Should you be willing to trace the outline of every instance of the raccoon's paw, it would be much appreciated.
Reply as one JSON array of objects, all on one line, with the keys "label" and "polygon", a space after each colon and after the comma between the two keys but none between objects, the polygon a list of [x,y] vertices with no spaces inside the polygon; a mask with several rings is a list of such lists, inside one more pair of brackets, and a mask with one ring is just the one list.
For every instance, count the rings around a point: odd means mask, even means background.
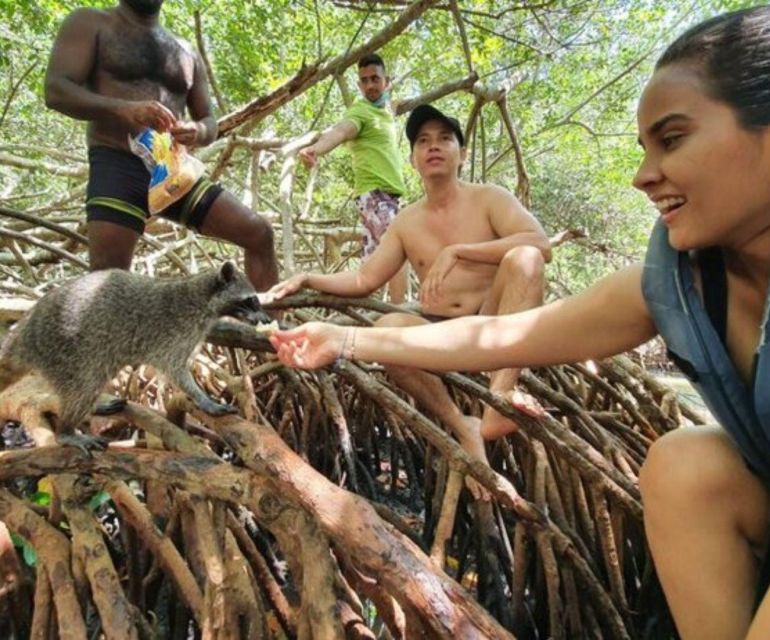
[{"label": "raccoon's paw", "polygon": [[119,413],[126,407],[127,401],[124,399],[116,397],[106,401],[98,403],[94,408],[93,415],[102,416],[107,416]]},{"label": "raccoon's paw", "polygon": [[215,416],[221,416],[238,412],[238,408],[232,405],[225,405],[214,401],[207,397],[195,403],[198,407],[198,408],[210,415]]},{"label": "raccoon's paw", "polygon": [[67,435],[61,435],[57,436],[57,441],[60,445],[67,446],[75,446],[91,458],[95,452],[100,452],[105,450],[110,442],[107,439],[99,436],[80,434],[69,434]]}]

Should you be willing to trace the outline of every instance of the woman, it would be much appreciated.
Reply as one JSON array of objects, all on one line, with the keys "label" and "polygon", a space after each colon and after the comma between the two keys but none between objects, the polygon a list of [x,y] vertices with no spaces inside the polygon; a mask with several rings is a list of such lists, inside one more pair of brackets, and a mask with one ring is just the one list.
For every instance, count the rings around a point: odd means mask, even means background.
[{"label": "woman", "polygon": [[341,357],[437,370],[489,370],[506,367],[541,366],[603,357],[633,348],[660,333],[677,361],[691,377],[721,425],[712,427],[684,428],[665,435],[652,446],[640,475],[646,530],[656,566],[680,634],[686,639],[770,638],[770,598],[762,592],[755,608],[760,561],[765,555],[770,520],[770,355],[764,352],[764,319],[770,269],[770,7],[760,7],[717,17],[686,32],[663,54],[638,106],[639,141],[645,154],[633,185],[647,194],[660,213],[644,263],[611,275],[579,295],[513,316],[469,317],[429,326],[406,328],[349,329],[315,322],[271,338],[283,363],[312,369]]}]

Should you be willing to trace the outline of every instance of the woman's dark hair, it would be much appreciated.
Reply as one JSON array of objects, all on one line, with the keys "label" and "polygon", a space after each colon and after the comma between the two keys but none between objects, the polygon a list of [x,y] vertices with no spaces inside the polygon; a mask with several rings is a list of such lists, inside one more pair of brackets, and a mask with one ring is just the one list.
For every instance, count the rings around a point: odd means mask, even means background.
[{"label": "woman's dark hair", "polygon": [[770,122],[770,6],[762,6],[721,15],[706,21],[688,30],[669,46],[657,62],[656,70],[674,63],[691,64],[705,82],[707,91],[711,97],[728,105],[734,109],[741,124],[748,129],[766,127]]}]

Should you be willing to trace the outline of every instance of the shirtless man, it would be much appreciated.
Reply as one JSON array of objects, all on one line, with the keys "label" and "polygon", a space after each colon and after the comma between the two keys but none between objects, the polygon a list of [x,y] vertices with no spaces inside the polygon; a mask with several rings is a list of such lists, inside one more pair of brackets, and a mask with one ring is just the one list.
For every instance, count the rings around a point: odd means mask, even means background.
[{"label": "shirtless man", "polygon": [[[457,120],[446,116],[432,106],[424,105],[414,109],[407,122],[406,133],[412,149],[410,159],[423,181],[425,196],[402,210],[388,229],[376,251],[355,271],[327,274],[301,273],[275,286],[270,293],[278,299],[306,287],[341,296],[366,296],[382,286],[408,261],[421,281],[420,297],[423,312],[433,320],[480,313],[488,315],[511,313],[542,305],[544,282],[544,264],[551,259],[550,244],[541,226],[511,193],[497,186],[467,183],[458,178],[459,170],[466,156],[462,130]],[[465,416],[453,402],[442,382],[431,374],[410,368],[388,367],[389,375],[427,410],[442,420],[471,454],[486,462],[482,438],[497,438],[516,429],[516,425],[487,406],[480,425],[477,418]],[[508,369],[493,372],[490,389],[497,392],[511,392],[519,372]],[[430,320],[403,313],[384,315],[377,323],[381,326],[405,326],[425,323]]]},{"label": "shirtless man", "polygon": [[[217,123],[213,115],[202,61],[190,45],[159,26],[158,16],[164,0],[120,0],[116,7],[104,10],[81,8],[69,15],[61,26],[51,53],[45,81],[45,105],[71,117],[88,121],[89,177],[86,206],[91,269],[130,268],[135,246],[149,216],[147,198],[149,175],[141,160],[129,151],[127,138],[149,127],[159,131],[169,131],[177,141],[191,147],[208,145],[216,139]],[[203,234],[231,241],[244,249],[246,272],[257,290],[265,290],[278,280],[272,229],[267,221],[242,205],[236,198],[205,178],[201,178],[186,196],[163,211],[162,216],[195,229]]]}]

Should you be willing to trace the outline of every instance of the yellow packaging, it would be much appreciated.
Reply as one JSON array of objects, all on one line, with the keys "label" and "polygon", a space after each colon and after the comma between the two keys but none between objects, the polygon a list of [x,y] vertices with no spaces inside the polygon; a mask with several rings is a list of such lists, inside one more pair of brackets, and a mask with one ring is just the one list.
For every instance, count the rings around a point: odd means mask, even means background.
[{"label": "yellow packaging", "polygon": [[149,128],[135,137],[129,137],[129,144],[132,151],[142,159],[151,176],[148,192],[148,206],[150,214],[156,215],[186,195],[206,170],[202,163],[188,153],[185,146],[176,142],[168,132],[161,133]]}]

